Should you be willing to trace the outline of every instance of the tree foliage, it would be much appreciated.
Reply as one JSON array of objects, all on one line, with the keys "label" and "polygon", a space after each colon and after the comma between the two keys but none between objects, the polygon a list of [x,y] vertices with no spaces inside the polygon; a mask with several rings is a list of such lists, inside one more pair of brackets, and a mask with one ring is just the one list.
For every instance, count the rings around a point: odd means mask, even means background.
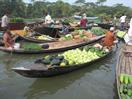
[{"label": "tree foliage", "polygon": [[6,11],[10,12],[10,17],[16,17],[33,18],[44,17],[46,12],[50,13],[52,17],[57,18],[65,17],[69,17],[75,14],[75,13],[79,13],[81,15],[86,12],[87,16],[96,16],[103,17],[107,19],[110,19],[114,17],[114,16],[119,17],[123,14],[126,14],[128,18],[129,17],[132,17],[132,8],[124,6],[123,4],[117,4],[113,6],[104,6],[103,3],[107,0],[97,0],[98,3],[90,2],[86,2],[86,0],[77,0],[76,3],[81,3],[85,4],[83,6],[71,5],[62,1],[63,0],[58,0],[55,2],[47,2],[46,0],[38,1],[32,0],[32,3],[30,4],[26,4],[22,1],[24,0],[0,0],[0,16],[1,18]]}]

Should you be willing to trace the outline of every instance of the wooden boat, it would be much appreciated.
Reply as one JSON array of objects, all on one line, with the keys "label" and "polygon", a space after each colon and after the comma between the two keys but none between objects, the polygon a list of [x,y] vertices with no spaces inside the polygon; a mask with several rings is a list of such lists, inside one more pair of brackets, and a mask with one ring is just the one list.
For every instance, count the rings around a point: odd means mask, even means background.
[{"label": "wooden boat", "polygon": [[104,59],[106,56],[111,55],[109,54],[113,51],[112,50],[108,52],[108,53],[101,57],[96,59],[89,62],[84,63],[82,64],[78,64],[70,65],[62,67],[58,66],[51,66],[47,65],[47,66],[43,64],[39,63],[35,63],[29,66],[24,67],[20,67],[12,68],[12,70],[21,75],[27,77],[41,78],[42,77],[49,77],[58,75],[74,71],[84,67],[88,67],[89,65]]},{"label": "wooden boat", "polygon": [[110,24],[98,23],[98,26],[105,29],[110,29],[110,27],[114,27],[114,25]]},{"label": "wooden boat", "polygon": [[[35,38],[38,36],[42,36],[42,35],[42,34],[36,32],[33,36],[24,36],[25,32],[24,34],[24,30],[13,30],[12,33],[14,33],[20,37],[22,39],[26,41],[38,43],[42,43],[51,42],[59,41],[57,39],[50,37],[51,38],[46,40],[45,38],[45,40],[43,39],[39,39]],[[43,36],[47,36],[46,35],[43,35]],[[49,37],[47,37],[47,38],[48,38]]]},{"label": "wooden boat", "polygon": [[[122,99],[124,98],[121,98],[120,87],[121,84],[120,79],[120,75],[123,74],[132,75],[132,65],[131,67],[132,61],[132,46],[124,45],[123,45],[122,49],[121,49],[119,54],[117,63],[116,68],[116,78],[117,88],[119,99]],[[126,98],[124,99],[129,99],[130,98]]]},{"label": "wooden boat", "polygon": [[90,44],[101,40],[104,36],[103,34],[103,36],[99,36],[88,39],[83,39],[71,40],[65,41],[55,42],[45,43],[40,45],[47,45],[50,47],[46,49],[36,50],[25,50],[21,48],[17,49],[9,49],[2,46],[1,45],[0,50],[6,52],[10,53],[25,54],[35,54],[44,53],[48,53],[59,52],[68,50],[76,48]]},{"label": "wooden boat", "polygon": [[42,43],[53,42],[58,41],[58,40],[54,38],[55,39],[48,40],[44,40],[35,38],[35,36],[28,36],[30,37],[26,36],[19,36],[26,41],[37,43]]}]

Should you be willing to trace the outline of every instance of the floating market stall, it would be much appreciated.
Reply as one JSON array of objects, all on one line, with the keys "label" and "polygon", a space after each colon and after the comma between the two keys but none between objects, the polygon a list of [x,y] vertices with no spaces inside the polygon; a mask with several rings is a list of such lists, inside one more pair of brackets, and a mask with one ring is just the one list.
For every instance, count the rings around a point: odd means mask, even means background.
[{"label": "floating market stall", "polygon": [[104,36],[104,35],[100,36],[94,37],[87,39],[77,39],[65,41],[55,42],[46,43],[42,44],[36,44],[32,43],[26,44],[21,44],[21,47],[19,48],[13,49],[5,48],[4,46],[0,46],[0,50],[6,52],[11,53],[26,54],[31,54],[46,53],[50,53],[64,51],[71,49],[76,48],[87,45],[88,44],[90,44],[101,40]]},{"label": "floating market stall", "polygon": [[76,48],[78,49],[70,50],[60,54],[50,55],[44,57],[40,59],[37,59],[34,64],[33,64],[29,66],[24,67],[20,67],[12,68],[13,70],[14,71],[19,74],[26,77],[33,77],[37,78],[42,77],[48,77],[62,74],[66,73],[71,72],[78,69],[89,66],[91,64],[103,59],[104,58],[109,55],[112,51],[112,50],[105,49],[104,50],[100,44],[96,44],[92,46],[85,46],[84,48],[80,49]]}]

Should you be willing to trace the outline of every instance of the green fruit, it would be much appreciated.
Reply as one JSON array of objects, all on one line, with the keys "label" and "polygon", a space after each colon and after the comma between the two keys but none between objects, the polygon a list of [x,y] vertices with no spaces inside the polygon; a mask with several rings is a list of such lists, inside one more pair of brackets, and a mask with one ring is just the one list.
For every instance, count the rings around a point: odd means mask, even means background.
[{"label": "green fruit", "polygon": [[128,75],[125,75],[124,78],[125,78],[124,81],[125,84],[128,84]]},{"label": "green fruit", "polygon": [[132,90],[128,89],[127,94],[128,96],[132,96]]},{"label": "green fruit", "polygon": [[121,84],[120,87],[120,93],[123,93],[123,86],[125,85]]},{"label": "green fruit", "polygon": [[121,94],[121,99],[127,99],[125,95],[123,94]]},{"label": "green fruit", "polygon": [[132,99],[127,95],[126,95],[126,99]]},{"label": "green fruit", "polygon": [[132,84],[132,76],[129,76],[129,83]]},{"label": "green fruit", "polygon": [[63,62],[59,65],[62,67],[66,66],[67,65]]},{"label": "green fruit", "polygon": [[120,82],[123,83],[124,75],[125,74],[121,74],[120,77]]},{"label": "green fruit", "polygon": [[123,93],[126,94],[128,90],[125,88],[124,90],[123,88]]}]

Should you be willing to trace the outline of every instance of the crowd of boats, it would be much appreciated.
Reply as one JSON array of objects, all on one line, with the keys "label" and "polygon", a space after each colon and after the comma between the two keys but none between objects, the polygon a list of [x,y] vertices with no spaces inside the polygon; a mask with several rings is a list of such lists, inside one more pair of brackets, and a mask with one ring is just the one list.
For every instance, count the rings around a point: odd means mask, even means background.
[{"label": "crowd of boats", "polygon": [[[94,26],[89,29],[83,29],[79,27],[75,26],[71,27],[70,30],[70,34],[62,34],[59,32],[62,28],[57,25],[53,27],[45,26],[40,26],[34,29],[34,31],[25,35],[24,30],[12,30],[11,32],[17,36],[16,39],[16,45],[17,46],[12,49],[5,48],[3,43],[1,43],[0,50],[1,51],[14,54],[45,54],[44,57],[36,59],[36,61],[28,66],[23,67],[16,67],[12,68],[12,70],[21,75],[27,77],[33,77],[37,78],[44,77],[49,77],[74,71],[81,68],[90,66],[90,64],[95,64],[96,61],[99,61],[103,59],[111,54],[113,50],[114,46],[110,49],[106,48],[101,45],[102,38],[104,38],[107,30],[97,26]],[[122,46],[117,63],[116,70],[116,76],[117,86],[119,97],[121,99],[131,99],[132,95],[132,87],[131,80],[132,70],[131,66],[132,58],[132,47],[125,44]],[[117,34],[120,41],[125,34],[125,32],[120,31]],[[123,98],[125,97],[131,97],[129,98]],[[106,28],[111,27],[110,25]]]}]

